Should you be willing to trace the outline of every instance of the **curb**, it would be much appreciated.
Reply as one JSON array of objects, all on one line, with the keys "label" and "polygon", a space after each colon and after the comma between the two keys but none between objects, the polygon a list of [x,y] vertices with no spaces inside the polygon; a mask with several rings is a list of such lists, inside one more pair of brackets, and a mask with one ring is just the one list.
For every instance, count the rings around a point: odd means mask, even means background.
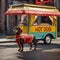
[{"label": "curb", "polygon": [[[15,39],[10,38],[12,39],[1,38],[0,41],[0,43],[13,43],[14,42],[15,43],[16,42]],[[58,36],[57,41],[60,41],[60,37],[59,38]],[[53,41],[54,41],[54,40],[53,39]],[[55,41],[56,41],[56,40],[55,39]]]},{"label": "curb", "polygon": [[0,43],[11,43],[16,41],[1,41]]},{"label": "curb", "polygon": [[57,38],[59,41],[60,37]]}]

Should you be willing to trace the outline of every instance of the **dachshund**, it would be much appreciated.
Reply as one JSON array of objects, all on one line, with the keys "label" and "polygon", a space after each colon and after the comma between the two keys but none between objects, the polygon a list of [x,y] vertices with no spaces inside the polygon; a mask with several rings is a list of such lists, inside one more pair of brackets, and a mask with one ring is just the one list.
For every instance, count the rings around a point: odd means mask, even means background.
[{"label": "dachshund", "polygon": [[24,45],[26,43],[28,43],[30,46],[30,51],[32,49],[32,45],[34,45],[34,50],[36,50],[37,41],[36,40],[34,36],[30,34],[24,34],[22,33],[22,29],[18,27],[17,27],[14,29],[16,41],[19,47],[18,51],[23,51]]}]

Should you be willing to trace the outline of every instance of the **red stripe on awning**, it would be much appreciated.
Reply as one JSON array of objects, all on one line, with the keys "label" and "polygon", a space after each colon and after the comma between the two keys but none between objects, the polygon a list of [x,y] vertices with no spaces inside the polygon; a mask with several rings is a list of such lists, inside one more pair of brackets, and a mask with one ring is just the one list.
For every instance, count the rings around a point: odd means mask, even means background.
[{"label": "red stripe on awning", "polygon": [[30,14],[37,15],[48,16],[60,16],[60,12],[56,12],[44,11],[33,11],[29,10],[31,11],[27,10],[26,9],[25,13]]},{"label": "red stripe on awning", "polygon": [[23,13],[23,10],[9,10],[11,11],[7,11],[5,14],[9,15],[10,14],[19,14]]},{"label": "red stripe on awning", "polygon": [[11,14],[15,15],[22,14],[35,15],[48,16],[60,16],[60,12],[56,12],[48,11],[41,11],[29,10],[11,10],[6,12],[7,15]]}]

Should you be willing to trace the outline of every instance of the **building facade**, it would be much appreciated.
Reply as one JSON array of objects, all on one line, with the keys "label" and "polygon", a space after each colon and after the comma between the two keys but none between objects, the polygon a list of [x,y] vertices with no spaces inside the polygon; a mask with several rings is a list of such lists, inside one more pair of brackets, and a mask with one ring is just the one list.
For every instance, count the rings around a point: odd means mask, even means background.
[{"label": "building facade", "polygon": [[0,34],[3,34],[5,31],[5,15],[4,14],[6,6],[5,0],[0,0]]},{"label": "building facade", "polygon": [[[5,16],[5,12],[10,7],[10,5],[12,5],[12,4],[20,4],[21,2],[24,2],[24,3],[31,3],[31,4],[35,4],[35,0],[0,0],[0,9],[2,10],[0,11],[0,34],[10,35],[14,33],[12,31],[13,31],[13,27],[16,26],[18,21],[17,21],[17,17],[13,15],[10,15],[10,16],[7,15],[7,16]],[[58,8],[60,10],[60,4],[59,3],[60,3],[60,0],[51,0],[50,4],[45,4],[45,5],[56,6],[56,8]],[[58,18],[59,20],[58,20],[58,32],[60,32],[60,18]],[[57,35],[60,36],[59,34],[60,34],[60,33]],[[43,0],[40,1],[43,1]],[[44,1],[45,1],[45,0]]]}]

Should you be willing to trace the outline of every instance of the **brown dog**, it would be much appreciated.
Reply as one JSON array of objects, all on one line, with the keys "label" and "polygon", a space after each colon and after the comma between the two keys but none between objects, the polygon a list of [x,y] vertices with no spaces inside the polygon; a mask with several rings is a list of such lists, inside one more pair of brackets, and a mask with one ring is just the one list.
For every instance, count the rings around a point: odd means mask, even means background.
[{"label": "brown dog", "polygon": [[19,49],[18,51],[23,51],[24,46],[22,45],[25,43],[29,43],[30,45],[30,49],[32,49],[32,42],[34,45],[34,50],[36,50],[36,44],[37,42],[34,36],[30,34],[22,34],[22,30],[21,29],[17,27],[14,31],[16,36],[16,42],[18,43]]}]

